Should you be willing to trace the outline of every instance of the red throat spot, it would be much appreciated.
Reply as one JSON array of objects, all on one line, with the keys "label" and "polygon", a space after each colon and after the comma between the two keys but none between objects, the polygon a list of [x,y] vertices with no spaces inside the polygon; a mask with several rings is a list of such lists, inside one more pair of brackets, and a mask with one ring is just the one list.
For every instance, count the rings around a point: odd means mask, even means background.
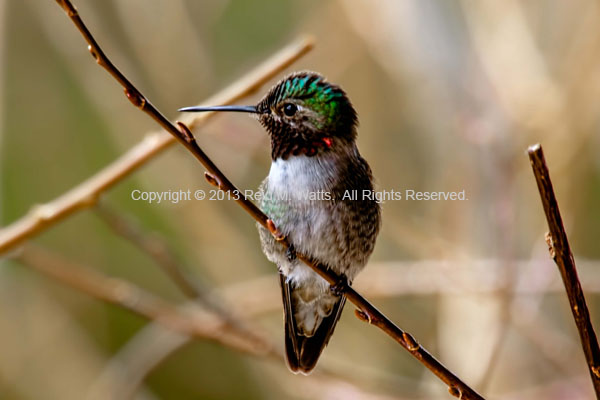
[{"label": "red throat spot", "polygon": [[326,146],[329,148],[332,146],[333,142],[332,138],[326,137],[322,139]]}]

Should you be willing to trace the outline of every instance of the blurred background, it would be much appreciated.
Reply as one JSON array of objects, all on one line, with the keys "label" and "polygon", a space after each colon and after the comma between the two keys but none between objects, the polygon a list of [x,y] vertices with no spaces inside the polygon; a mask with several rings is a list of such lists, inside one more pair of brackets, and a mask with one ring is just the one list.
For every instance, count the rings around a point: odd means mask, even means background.
[{"label": "blurred background", "polygon": [[[383,228],[369,265],[354,285],[464,381],[491,399],[592,399],[592,386],[558,271],[548,256],[544,236],[547,226],[525,149],[533,143],[542,142],[593,320],[600,321],[600,142],[598,133],[600,120],[600,3],[591,0],[561,1],[366,1],[76,0],[81,15],[110,58],[170,119],[177,118],[176,108],[198,104],[243,75],[303,33],[313,34],[317,47],[288,70],[317,70],[345,89],[358,111],[360,122],[358,145],[373,170],[379,190],[466,191],[467,201],[389,201],[383,204]],[[0,399],[450,399],[446,386],[382,332],[356,319],[349,303],[332,340],[311,377],[292,375],[278,356],[283,348],[282,312],[276,269],[262,254],[253,221],[231,201],[201,201],[153,204],[131,200],[132,191],[211,190],[203,177],[204,169],[180,146],[174,146],[101,196],[100,208],[77,212],[8,253],[0,265]],[[0,0],[0,224],[8,226],[37,204],[51,201],[108,165],[157,128],[153,121],[130,105],[118,84],[92,60],[79,33],[54,1]],[[219,116],[194,133],[202,147],[240,189],[256,189],[269,170],[269,139],[255,120],[239,114]],[[110,285],[126,305],[143,308],[148,295],[183,312],[190,306],[189,297],[165,271],[165,266],[176,267],[201,288],[194,313],[217,324],[213,339],[188,339],[119,306],[108,304],[47,275],[57,268],[83,272]],[[266,342],[244,351],[222,342],[220,330],[229,326],[252,331]],[[239,103],[255,104],[261,93]]]}]

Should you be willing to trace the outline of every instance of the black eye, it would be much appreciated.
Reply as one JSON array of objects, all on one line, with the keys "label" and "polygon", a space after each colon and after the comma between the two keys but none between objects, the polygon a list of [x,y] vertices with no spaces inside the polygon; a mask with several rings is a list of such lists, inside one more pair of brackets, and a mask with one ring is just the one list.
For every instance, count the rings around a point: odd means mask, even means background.
[{"label": "black eye", "polygon": [[297,107],[295,104],[291,103],[288,103],[284,105],[283,110],[284,114],[289,117],[293,116],[297,111]]}]

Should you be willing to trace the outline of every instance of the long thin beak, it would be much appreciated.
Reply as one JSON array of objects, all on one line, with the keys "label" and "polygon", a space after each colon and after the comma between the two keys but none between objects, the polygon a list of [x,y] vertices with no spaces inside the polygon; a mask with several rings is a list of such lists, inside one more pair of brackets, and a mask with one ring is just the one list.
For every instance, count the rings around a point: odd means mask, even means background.
[{"label": "long thin beak", "polygon": [[197,107],[187,107],[181,108],[177,111],[184,112],[197,112],[220,111],[237,112],[256,113],[260,113],[255,106],[245,106],[228,105],[224,106],[219,106]]}]

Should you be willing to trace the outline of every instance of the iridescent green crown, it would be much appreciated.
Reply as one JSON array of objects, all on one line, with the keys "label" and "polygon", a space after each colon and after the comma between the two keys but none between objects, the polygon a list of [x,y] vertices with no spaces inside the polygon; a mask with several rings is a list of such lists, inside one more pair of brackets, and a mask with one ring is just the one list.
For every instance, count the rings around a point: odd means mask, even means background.
[{"label": "iridescent green crown", "polygon": [[344,128],[352,131],[357,121],[356,113],[349,100],[345,92],[338,86],[327,81],[324,77],[317,73],[309,71],[302,71],[293,73],[283,79],[273,87],[261,102],[257,108],[264,109],[270,108],[288,99],[301,100],[304,104],[325,117],[328,124],[340,125],[339,128]]}]

